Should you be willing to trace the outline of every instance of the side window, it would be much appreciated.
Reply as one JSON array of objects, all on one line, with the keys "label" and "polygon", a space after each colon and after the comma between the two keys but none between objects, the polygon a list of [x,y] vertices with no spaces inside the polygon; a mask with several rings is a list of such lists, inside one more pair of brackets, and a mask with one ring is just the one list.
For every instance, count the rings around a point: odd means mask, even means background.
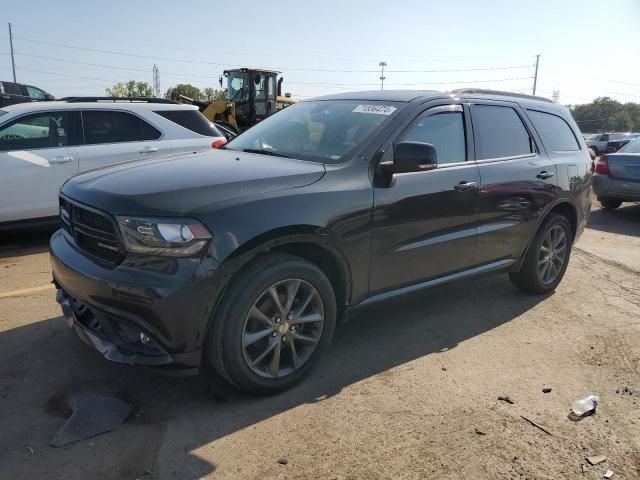
[{"label": "side window", "polygon": [[141,133],[141,140],[156,140],[161,136],[161,132],[154,127],[143,120],[139,118]]},{"label": "side window", "polygon": [[4,89],[4,93],[8,94],[17,95],[23,95],[23,92],[19,84],[10,82],[3,82]]},{"label": "side window", "polygon": [[49,112],[34,114],[22,117],[0,128],[0,150],[4,151],[13,150],[23,150],[60,147],[69,145],[69,132],[70,114],[67,112]]},{"label": "side window", "polygon": [[576,151],[581,150],[573,132],[565,120],[558,116],[551,114],[538,111],[528,110],[528,114],[533,124],[539,133],[545,144],[555,151]]},{"label": "side window", "polygon": [[599,141],[607,141],[609,140],[609,136],[607,135],[601,135],[599,139]]},{"label": "side window", "polygon": [[30,86],[26,86],[27,91],[29,96],[32,98],[39,100],[45,100],[45,92],[37,88]]},{"label": "side window", "polygon": [[402,141],[415,141],[429,143],[435,146],[439,165],[451,163],[464,162],[466,159],[466,148],[465,139],[464,120],[462,112],[445,112],[426,116],[417,121],[401,138]]},{"label": "side window", "polygon": [[137,141],[142,140],[139,117],[123,112],[90,110],[82,112],[82,122],[83,124],[85,144],[119,143],[124,142]]},{"label": "side window", "polygon": [[176,124],[198,134],[206,136],[221,136],[221,135],[213,124],[197,110],[174,109],[172,110],[156,110],[153,112]]},{"label": "side window", "polygon": [[482,105],[474,105],[472,111],[472,116],[474,131],[474,136],[476,143],[478,160],[507,157],[534,153],[533,143],[522,121],[515,110],[510,107]]}]

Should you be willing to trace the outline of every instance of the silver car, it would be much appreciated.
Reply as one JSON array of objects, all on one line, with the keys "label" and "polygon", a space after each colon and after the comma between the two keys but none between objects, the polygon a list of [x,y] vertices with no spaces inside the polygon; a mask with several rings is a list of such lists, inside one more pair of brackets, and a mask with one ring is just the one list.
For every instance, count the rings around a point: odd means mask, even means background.
[{"label": "silver car", "polygon": [[593,190],[604,209],[614,209],[620,206],[622,202],[631,201],[640,201],[640,137],[626,145],[616,153],[604,155],[596,160],[593,178]]}]

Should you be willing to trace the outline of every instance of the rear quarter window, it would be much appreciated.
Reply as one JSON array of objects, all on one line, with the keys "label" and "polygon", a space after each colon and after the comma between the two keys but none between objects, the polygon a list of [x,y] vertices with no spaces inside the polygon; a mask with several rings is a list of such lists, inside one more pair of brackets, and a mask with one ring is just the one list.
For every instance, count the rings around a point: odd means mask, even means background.
[{"label": "rear quarter window", "polygon": [[576,151],[580,150],[579,144],[571,128],[565,120],[558,116],[553,114],[531,110],[526,110],[534,126],[542,138],[543,142],[551,149],[555,151]]},{"label": "rear quarter window", "polygon": [[160,110],[153,112],[193,132],[210,137],[221,137],[223,136],[198,110]]}]

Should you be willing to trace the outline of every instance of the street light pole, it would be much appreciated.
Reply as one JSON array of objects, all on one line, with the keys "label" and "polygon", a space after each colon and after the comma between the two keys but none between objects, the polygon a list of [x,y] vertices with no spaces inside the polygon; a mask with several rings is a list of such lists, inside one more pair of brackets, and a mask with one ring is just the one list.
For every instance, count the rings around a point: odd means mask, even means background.
[{"label": "street light pole", "polygon": [[384,73],[384,69],[387,65],[387,63],[383,61],[379,63],[379,65],[381,68],[381,76],[379,77],[381,81],[381,90],[383,90],[384,86],[384,82],[385,78]]}]

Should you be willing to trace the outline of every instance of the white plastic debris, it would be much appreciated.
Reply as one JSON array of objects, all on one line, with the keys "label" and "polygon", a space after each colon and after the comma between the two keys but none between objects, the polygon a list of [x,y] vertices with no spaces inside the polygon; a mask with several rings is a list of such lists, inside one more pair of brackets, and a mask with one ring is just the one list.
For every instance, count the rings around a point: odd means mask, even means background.
[{"label": "white plastic debris", "polygon": [[594,395],[590,395],[574,401],[571,406],[572,413],[577,417],[581,418],[595,413],[597,405],[599,404],[599,400],[598,396]]},{"label": "white plastic debris", "polygon": [[603,477],[605,479],[609,479],[613,477],[614,473],[612,470],[608,469],[604,474]]}]

